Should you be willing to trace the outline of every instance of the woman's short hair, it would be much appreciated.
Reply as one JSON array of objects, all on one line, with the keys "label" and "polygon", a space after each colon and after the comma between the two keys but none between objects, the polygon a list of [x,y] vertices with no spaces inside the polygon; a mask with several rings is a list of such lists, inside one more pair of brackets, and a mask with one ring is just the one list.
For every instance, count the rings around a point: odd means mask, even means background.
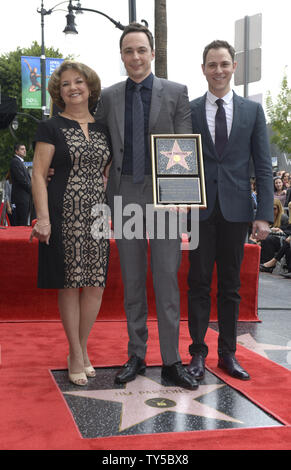
[{"label": "woman's short hair", "polygon": [[66,60],[53,72],[49,80],[48,85],[48,90],[55,105],[59,107],[62,111],[65,107],[65,104],[61,96],[60,91],[60,81],[62,73],[66,71],[71,69],[75,70],[84,76],[90,92],[89,101],[89,109],[93,107],[97,102],[100,95],[101,89],[101,84],[100,79],[96,72],[92,69],[86,65],[82,63],[70,60]]}]

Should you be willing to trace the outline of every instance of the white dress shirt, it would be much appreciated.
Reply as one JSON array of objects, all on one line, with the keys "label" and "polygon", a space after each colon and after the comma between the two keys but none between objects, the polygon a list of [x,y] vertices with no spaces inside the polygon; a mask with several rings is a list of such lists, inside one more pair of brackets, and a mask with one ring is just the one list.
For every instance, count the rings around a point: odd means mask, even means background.
[{"label": "white dress shirt", "polygon": [[[214,143],[215,141],[215,117],[218,107],[215,100],[219,99],[209,91],[207,91],[206,104],[206,116],[209,129],[211,135]],[[224,102],[223,104],[225,111],[226,115],[227,127],[228,137],[229,137],[231,130],[233,118],[233,91],[231,90],[222,98]]]},{"label": "white dress shirt", "polygon": [[14,156],[18,158],[18,160],[19,158],[21,162],[24,163],[24,159],[20,156],[16,154]]}]

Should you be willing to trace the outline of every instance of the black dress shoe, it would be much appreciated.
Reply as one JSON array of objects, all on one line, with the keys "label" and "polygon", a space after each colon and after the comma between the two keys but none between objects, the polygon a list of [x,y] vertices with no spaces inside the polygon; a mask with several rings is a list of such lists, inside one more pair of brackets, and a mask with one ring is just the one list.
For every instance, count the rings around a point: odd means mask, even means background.
[{"label": "black dress shoe", "polygon": [[188,369],[189,373],[197,380],[201,380],[204,378],[205,374],[205,359],[201,354],[197,353],[196,352],[193,356],[191,361],[187,369]]},{"label": "black dress shoe", "polygon": [[262,272],[272,273],[274,269],[274,267],[267,267],[263,265],[265,264],[260,264],[259,270]]},{"label": "black dress shoe", "polygon": [[162,385],[175,385],[184,388],[194,390],[198,388],[198,383],[192,375],[182,366],[181,361],[170,366],[163,365],[161,374],[162,380]]},{"label": "black dress shoe", "polygon": [[117,374],[115,378],[115,383],[120,384],[129,382],[134,380],[138,374],[144,375],[143,374],[145,373],[146,365],[145,361],[137,356],[133,355]]},{"label": "black dress shoe", "polygon": [[243,380],[249,380],[250,378],[249,374],[242,368],[236,359],[234,355],[230,354],[226,354],[228,355],[219,356],[218,367],[226,371],[230,376]]},{"label": "black dress shoe", "polygon": [[291,276],[291,272],[286,272],[288,273],[282,273],[281,276],[283,276],[285,278],[289,278],[290,280]]}]

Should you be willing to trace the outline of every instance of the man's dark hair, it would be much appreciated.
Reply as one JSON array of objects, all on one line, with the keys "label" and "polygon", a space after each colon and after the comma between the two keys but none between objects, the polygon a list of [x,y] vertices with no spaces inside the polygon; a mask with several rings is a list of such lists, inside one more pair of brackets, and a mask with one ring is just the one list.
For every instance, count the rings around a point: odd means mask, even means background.
[{"label": "man's dark hair", "polygon": [[14,152],[18,151],[20,147],[24,146],[26,144],[21,143],[18,143],[14,144]]},{"label": "man's dark hair", "polygon": [[213,41],[205,47],[203,54],[203,65],[205,65],[207,55],[210,49],[218,49],[223,48],[227,49],[232,59],[232,62],[234,62],[235,58],[235,50],[227,41],[221,40],[217,40]]},{"label": "man's dark hair", "polygon": [[154,48],[154,41],[152,33],[151,33],[147,27],[141,24],[134,22],[126,26],[120,38],[120,51],[122,48],[122,42],[124,38],[128,33],[137,32],[141,32],[145,33],[148,38],[151,49],[152,51]]}]

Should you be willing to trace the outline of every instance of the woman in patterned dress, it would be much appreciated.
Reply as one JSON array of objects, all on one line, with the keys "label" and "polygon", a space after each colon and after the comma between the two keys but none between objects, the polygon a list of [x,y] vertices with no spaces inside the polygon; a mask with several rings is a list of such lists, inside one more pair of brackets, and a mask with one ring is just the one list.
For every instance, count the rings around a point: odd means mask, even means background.
[{"label": "woman in patterned dress", "polygon": [[[32,188],[37,217],[37,222],[32,231],[31,238],[36,237],[39,241],[38,287],[58,289],[58,304],[61,318],[69,345],[68,368],[70,381],[77,385],[87,385],[87,377],[95,377],[95,371],[90,362],[87,351],[87,341],[99,311],[107,274],[109,251],[109,237],[101,232],[94,230],[96,219],[101,212],[97,209],[106,205],[104,179],[108,174],[110,162],[110,139],[106,130],[97,124],[89,110],[91,106],[97,102],[101,88],[99,77],[93,70],[81,63],[70,61],[64,61],[59,68],[55,70],[50,79],[48,88],[54,103],[62,110],[59,114],[41,122],[36,132],[32,182]],[[54,176],[47,185],[47,176],[49,168],[54,168]]]}]

